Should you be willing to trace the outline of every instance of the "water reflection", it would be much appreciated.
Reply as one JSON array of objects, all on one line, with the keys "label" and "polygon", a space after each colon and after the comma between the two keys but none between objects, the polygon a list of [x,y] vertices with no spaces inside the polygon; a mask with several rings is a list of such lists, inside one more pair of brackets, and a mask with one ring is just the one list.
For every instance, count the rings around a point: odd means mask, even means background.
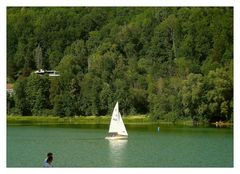
[{"label": "water reflection", "polygon": [[112,164],[112,167],[118,167],[123,166],[123,160],[125,148],[128,141],[129,140],[109,140],[109,152],[110,152],[109,154],[110,160]]}]

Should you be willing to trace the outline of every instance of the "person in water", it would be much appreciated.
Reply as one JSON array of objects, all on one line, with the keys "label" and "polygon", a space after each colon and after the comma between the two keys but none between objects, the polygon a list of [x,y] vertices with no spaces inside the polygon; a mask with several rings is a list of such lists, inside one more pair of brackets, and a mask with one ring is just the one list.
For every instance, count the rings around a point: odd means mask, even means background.
[{"label": "person in water", "polygon": [[42,166],[47,167],[52,167],[51,162],[52,164],[53,159],[53,155],[50,151],[47,155],[47,157],[44,161],[44,165]]},{"label": "person in water", "polygon": [[51,156],[50,155],[47,159],[46,163],[44,163],[44,167],[54,167],[52,165],[53,157]]}]

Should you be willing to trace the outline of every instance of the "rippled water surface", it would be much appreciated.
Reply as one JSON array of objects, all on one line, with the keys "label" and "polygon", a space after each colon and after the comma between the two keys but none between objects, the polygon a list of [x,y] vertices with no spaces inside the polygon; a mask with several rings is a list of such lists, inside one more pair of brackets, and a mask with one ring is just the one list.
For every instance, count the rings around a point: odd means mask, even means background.
[{"label": "rippled water surface", "polygon": [[75,126],[53,125],[51,126],[8,126],[7,131],[7,167],[42,167],[43,160],[46,156],[47,152],[52,152],[54,157],[53,163],[54,167],[233,167],[233,128],[192,127],[160,126],[160,130],[158,133],[156,125],[126,126],[129,134],[128,140],[109,141],[103,138],[107,135],[108,125],[81,125]]}]

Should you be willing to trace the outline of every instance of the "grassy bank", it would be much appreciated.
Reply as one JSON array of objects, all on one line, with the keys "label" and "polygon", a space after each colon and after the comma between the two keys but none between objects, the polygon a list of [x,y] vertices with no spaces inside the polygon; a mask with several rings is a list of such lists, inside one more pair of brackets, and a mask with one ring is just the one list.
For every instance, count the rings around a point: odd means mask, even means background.
[{"label": "grassy bank", "polygon": [[[19,124],[24,124],[28,125],[35,124],[33,125],[44,124],[109,124],[110,122],[111,117],[109,116],[83,116],[67,117],[47,116],[7,116],[7,123],[8,125]],[[126,125],[133,124],[173,124],[171,121],[161,120],[157,121],[153,121],[146,115],[140,115],[136,116],[127,116],[123,117],[123,120]],[[192,126],[193,124],[192,120],[188,119],[184,120],[179,120],[174,123],[174,124],[179,125],[181,125]],[[234,123],[230,122],[220,122],[222,123],[214,124],[216,123],[211,123],[212,125],[216,125],[216,127],[232,127]],[[199,123],[197,125],[207,125],[210,123]]]},{"label": "grassy bank", "polygon": [[[7,124],[109,124],[110,122],[111,117],[109,116],[89,116],[83,117],[85,116],[66,117],[46,116],[7,116]],[[125,124],[130,124],[149,123],[153,123],[150,119],[150,118],[144,115],[142,116],[131,116],[123,117],[123,120]]]}]

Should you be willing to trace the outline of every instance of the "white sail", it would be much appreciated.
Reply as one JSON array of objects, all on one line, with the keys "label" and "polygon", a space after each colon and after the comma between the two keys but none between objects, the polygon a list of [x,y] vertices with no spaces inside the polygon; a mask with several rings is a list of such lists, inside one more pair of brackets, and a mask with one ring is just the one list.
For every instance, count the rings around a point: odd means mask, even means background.
[{"label": "white sail", "polygon": [[119,111],[118,102],[117,102],[114,108],[112,115],[109,129],[109,133],[117,133],[119,129],[118,130],[118,126],[119,116],[118,115]]},{"label": "white sail", "polygon": [[118,101],[115,106],[113,111],[111,120],[109,129],[109,133],[117,133],[119,135],[125,135],[127,136],[128,134],[125,127],[119,111]]},{"label": "white sail", "polygon": [[119,125],[119,130],[118,134],[122,135],[126,135],[127,137],[128,134],[126,130],[125,126],[122,119],[120,112],[119,113],[119,120],[120,118]]}]

